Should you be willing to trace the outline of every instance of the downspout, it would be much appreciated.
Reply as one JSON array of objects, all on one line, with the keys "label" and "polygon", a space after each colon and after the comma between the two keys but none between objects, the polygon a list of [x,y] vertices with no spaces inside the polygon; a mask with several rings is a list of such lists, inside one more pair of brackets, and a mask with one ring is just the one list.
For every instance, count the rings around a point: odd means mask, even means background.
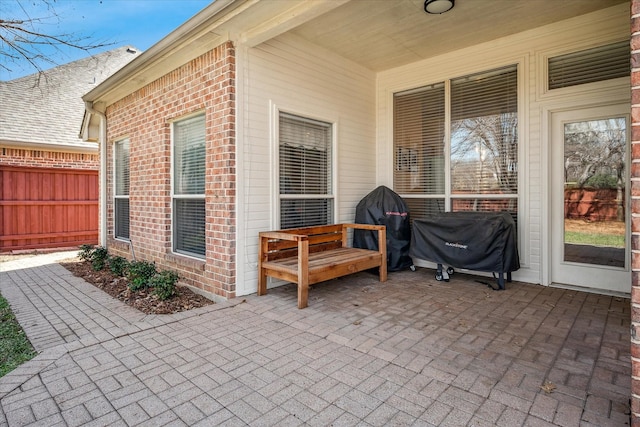
[{"label": "downspout", "polygon": [[85,108],[88,113],[97,115],[100,119],[98,145],[99,143],[99,154],[100,158],[99,173],[99,245],[105,248],[107,247],[107,155],[106,120],[106,115],[93,107],[93,102],[89,101],[85,101]]}]

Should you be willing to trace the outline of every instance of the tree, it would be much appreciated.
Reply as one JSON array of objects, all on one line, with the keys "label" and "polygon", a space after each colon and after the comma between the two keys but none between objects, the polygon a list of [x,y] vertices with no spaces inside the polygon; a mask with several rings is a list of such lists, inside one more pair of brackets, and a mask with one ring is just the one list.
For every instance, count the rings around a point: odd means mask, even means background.
[{"label": "tree", "polygon": [[622,118],[611,118],[607,119],[586,121],[565,124],[565,183],[578,188],[583,188],[598,183],[602,186],[610,182],[611,188],[616,188],[617,220],[624,221],[625,160],[626,152],[626,120]]},{"label": "tree", "polygon": [[[45,67],[59,65],[54,58],[59,57],[63,50],[68,48],[81,50],[90,53],[95,50],[111,44],[91,40],[91,36],[69,33],[50,33],[41,29],[45,26],[60,23],[63,18],[55,11],[56,0],[30,0],[28,9],[25,2],[20,0],[9,1],[3,0],[1,5],[0,24],[0,69],[12,71],[11,67],[20,62],[26,61],[37,72],[42,74]],[[39,16],[34,16],[35,12]]]},{"label": "tree", "polygon": [[471,170],[460,173],[461,178],[466,177],[478,187],[474,190],[479,193],[488,191],[506,194],[513,194],[517,189],[517,113],[500,113],[494,115],[465,118],[454,122],[452,130],[452,145],[451,152],[454,168],[459,164],[467,164],[468,169],[476,169],[475,173]]},{"label": "tree", "polygon": [[[451,148],[453,191],[467,191],[482,194],[492,193],[497,194],[515,194],[517,190],[517,163],[518,157],[517,114],[513,112],[503,112],[495,114],[474,116],[455,120],[452,124],[452,143]],[[515,212],[517,199],[509,199],[506,206],[502,205],[504,201],[496,200],[485,202],[497,207]],[[475,199],[473,203],[473,210],[479,210],[480,199]]]},{"label": "tree", "polygon": [[614,177],[617,183],[622,183],[624,176],[624,162],[626,143],[625,119],[620,118],[569,123],[565,125],[565,181],[581,188],[593,177],[599,175],[608,175]]}]

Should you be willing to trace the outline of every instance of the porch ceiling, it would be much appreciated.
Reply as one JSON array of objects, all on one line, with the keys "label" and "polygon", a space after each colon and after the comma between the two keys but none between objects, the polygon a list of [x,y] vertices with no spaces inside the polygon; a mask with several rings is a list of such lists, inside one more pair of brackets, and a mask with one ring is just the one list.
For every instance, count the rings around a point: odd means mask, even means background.
[{"label": "porch ceiling", "polygon": [[627,0],[457,0],[453,9],[443,15],[430,15],[423,11],[424,0],[351,0],[290,30],[298,36],[354,61],[373,71],[381,71],[516,33],[623,3],[629,3]]},{"label": "porch ceiling", "polygon": [[624,3],[630,4],[630,0],[457,0],[454,9],[442,15],[430,15],[423,11],[424,0],[217,0],[83,97],[84,101],[101,102],[108,105],[165,74],[170,70],[199,56],[226,40],[235,40],[252,47],[284,33],[289,32],[351,60],[375,72],[383,71],[548,24]]}]

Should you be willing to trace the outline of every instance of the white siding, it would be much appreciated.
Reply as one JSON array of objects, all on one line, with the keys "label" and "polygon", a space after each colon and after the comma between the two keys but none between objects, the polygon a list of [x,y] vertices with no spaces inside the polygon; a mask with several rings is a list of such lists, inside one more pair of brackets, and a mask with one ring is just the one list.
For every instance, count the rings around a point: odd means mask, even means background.
[{"label": "white siding", "polygon": [[277,228],[273,216],[275,197],[275,163],[271,157],[274,143],[271,138],[274,107],[297,114],[336,123],[336,178],[337,222],[350,222],[354,220],[355,207],[359,200],[376,187],[375,94],[375,74],[345,59],[311,45],[291,35],[284,35],[253,48],[238,47],[238,162],[238,235],[237,260],[238,272],[237,295],[245,295],[257,291],[258,232]]},{"label": "white siding", "polygon": [[548,125],[544,116],[551,110],[601,103],[628,102],[630,95],[628,78],[555,91],[557,94],[545,93],[546,57],[628,39],[629,15],[628,4],[622,4],[599,12],[572,19],[434,58],[383,72],[378,75],[378,105],[377,112],[378,170],[379,184],[392,185],[392,136],[391,105],[393,93],[456,77],[515,63],[519,64],[519,130],[520,134],[519,243],[522,268],[514,274],[514,279],[535,283],[548,284],[549,223],[548,140]]}]

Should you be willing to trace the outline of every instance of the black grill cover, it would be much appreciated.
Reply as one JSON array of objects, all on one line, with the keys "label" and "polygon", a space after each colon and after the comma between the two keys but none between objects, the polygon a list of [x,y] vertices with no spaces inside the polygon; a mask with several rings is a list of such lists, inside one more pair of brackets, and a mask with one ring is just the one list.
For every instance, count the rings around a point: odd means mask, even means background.
[{"label": "black grill cover", "polygon": [[[409,255],[411,236],[409,210],[403,199],[395,192],[384,186],[380,186],[371,192],[360,201],[356,208],[355,223],[381,225],[386,225],[387,253],[387,271],[399,271],[411,267],[413,263]],[[353,247],[378,251],[378,243],[377,232],[365,230],[354,230]]]},{"label": "black grill cover", "polygon": [[516,227],[512,216],[506,212],[449,212],[433,215],[419,219],[414,219],[410,255],[417,258],[451,266],[457,268],[489,272],[506,272],[517,271],[520,267],[517,246]]}]

